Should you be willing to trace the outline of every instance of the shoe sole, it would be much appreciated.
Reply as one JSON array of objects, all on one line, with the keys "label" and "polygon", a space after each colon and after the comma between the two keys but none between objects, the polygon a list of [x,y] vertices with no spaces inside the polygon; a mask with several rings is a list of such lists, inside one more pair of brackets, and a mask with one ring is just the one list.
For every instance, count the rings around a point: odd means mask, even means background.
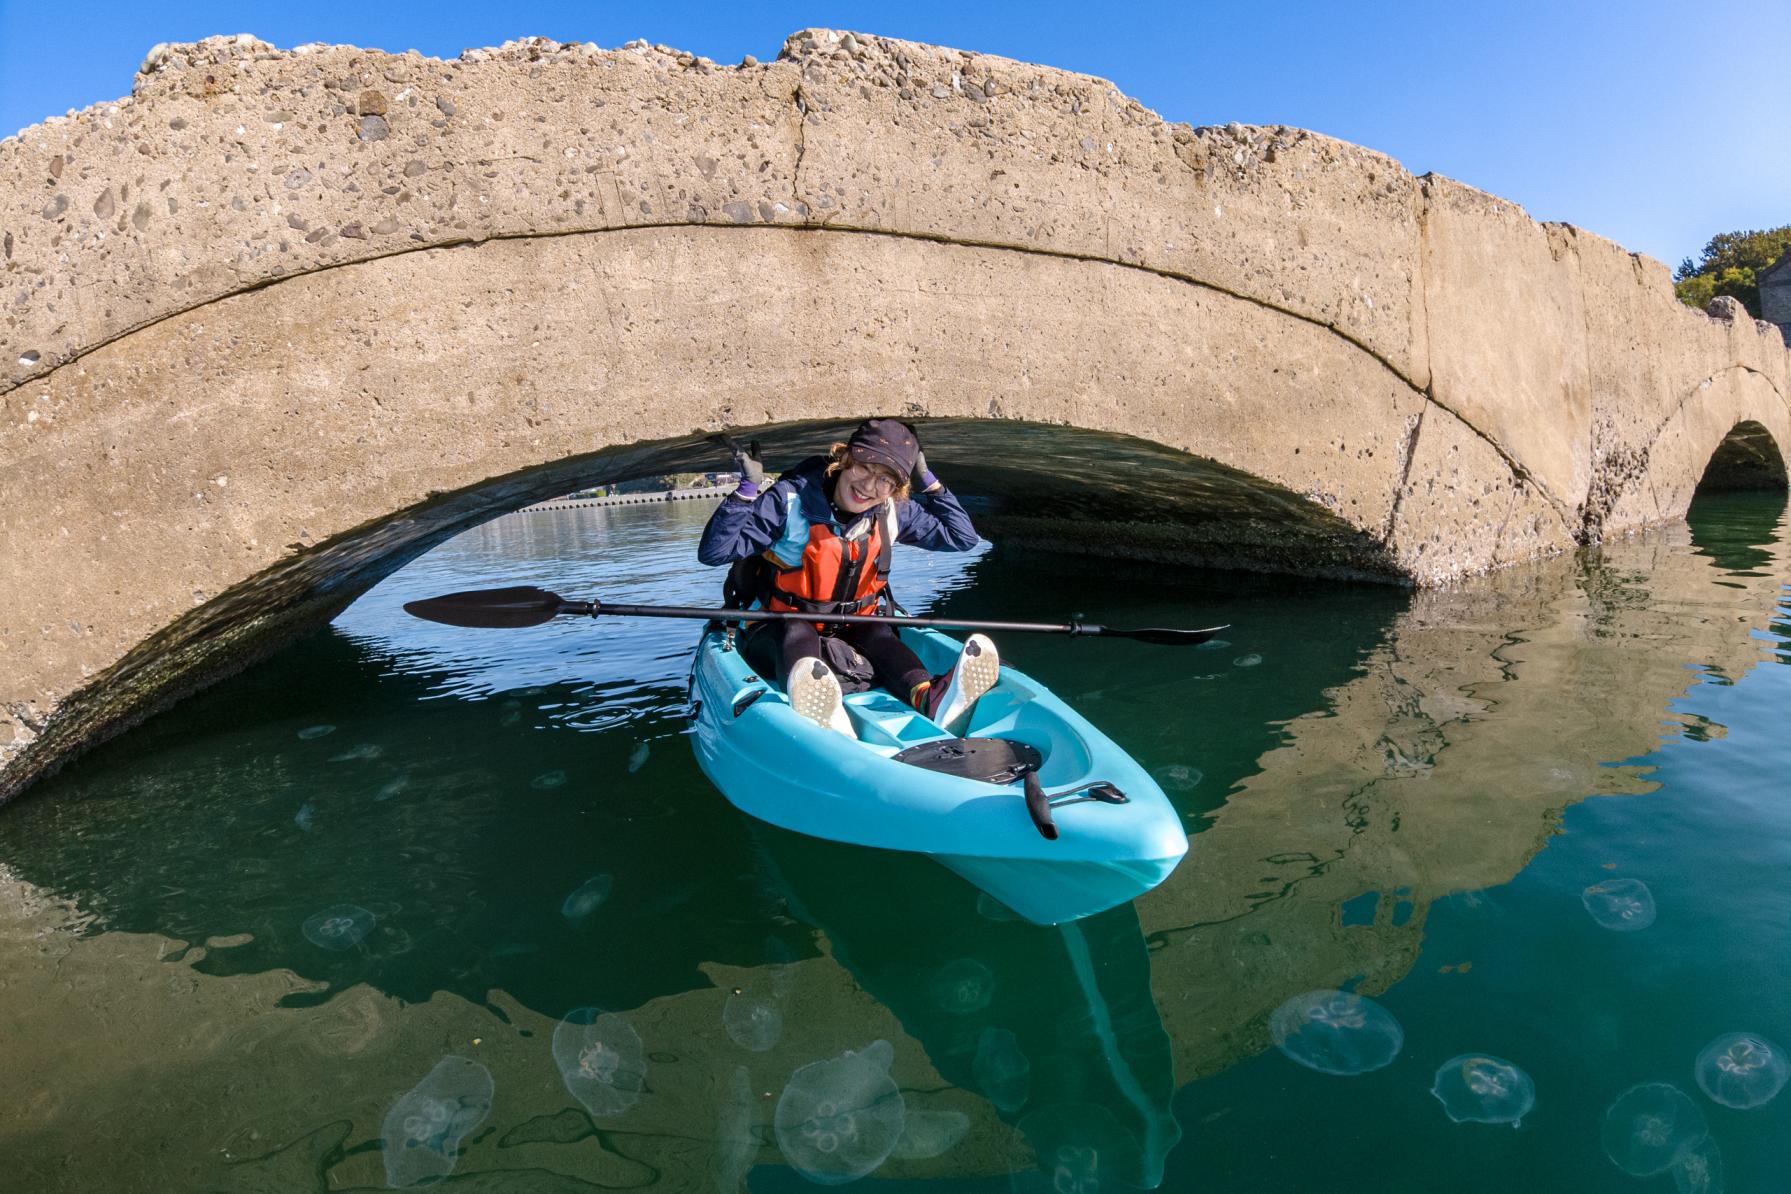
[{"label": "shoe sole", "polygon": [[966,704],[972,704],[998,683],[1000,666],[998,655],[992,650],[980,650],[974,656],[967,650],[960,658],[958,666],[961,672],[960,689]]},{"label": "shoe sole", "polygon": [[813,721],[823,728],[831,728],[835,710],[841,706],[841,692],[836,683],[828,684],[823,681],[811,678],[803,682],[792,682],[789,698],[793,709],[800,715]]}]

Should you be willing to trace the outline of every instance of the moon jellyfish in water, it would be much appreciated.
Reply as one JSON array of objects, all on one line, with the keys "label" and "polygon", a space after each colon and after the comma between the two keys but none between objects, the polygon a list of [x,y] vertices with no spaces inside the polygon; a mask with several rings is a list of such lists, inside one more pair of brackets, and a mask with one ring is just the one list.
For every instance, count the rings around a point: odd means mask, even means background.
[{"label": "moon jellyfish in water", "polygon": [[294,822],[302,831],[311,832],[314,827],[315,816],[312,805],[308,802],[301,805],[294,817]]},{"label": "moon jellyfish in water", "polygon": [[542,791],[556,789],[565,785],[569,779],[566,771],[562,769],[557,769],[535,776],[530,782],[530,787],[535,790]]},{"label": "moon jellyfish in water", "polygon": [[934,975],[929,985],[930,992],[935,1004],[945,1011],[954,1015],[968,1015],[986,1008],[992,1000],[995,982],[994,975],[986,965],[973,958],[962,958],[948,964]]},{"label": "moon jellyfish in water", "polygon": [[333,762],[356,761],[377,758],[383,756],[384,748],[378,744],[364,743],[355,746],[340,754],[331,757],[328,761]]},{"label": "moon jellyfish in water", "polygon": [[1696,1104],[1678,1088],[1664,1082],[1635,1085],[1620,1095],[1607,1111],[1603,1126],[1603,1147],[1611,1162],[1626,1173],[1644,1177],[1664,1172],[1695,1149],[1709,1135],[1706,1120]]},{"label": "moon jellyfish in water", "polygon": [[1486,1055],[1469,1054],[1453,1057],[1437,1070],[1431,1093],[1441,1102],[1446,1113],[1454,1122],[1503,1123],[1516,1127],[1535,1104],[1535,1084],[1524,1071],[1507,1061]]},{"label": "moon jellyfish in water", "polygon": [[748,1070],[743,1066],[736,1066],[729,1084],[726,1096],[717,1112],[716,1145],[709,1164],[717,1194],[738,1194],[759,1150],[759,1141],[755,1130],[759,1124],[759,1101],[753,1091]]},{"label": "moon jellyfish in water", "polygon": [[808,1179],[822,1185],[840,1185],[857,1179],[875,1170],[889,1157],[903,1134],[906,1123],[905,1100],[888,1072],[894,1050],[886,1041],[877,1041],[860,1052],[847,1051],[837,1058],[810,1063],[795,1070],[778,1101],[773,1122],[777,1141],[789,1163]]},{"label": "moon jellyfish in water", "polygon": [[574,1010],[555,1028],[552,1051],[569,1092],[595,1117],[615,1115],[635,1105],[644,1089],[645,1060],[643,1042],[633,1026],[623,1017],[590,1006]]},{"label": "moon jellyfish in water", "polygon": [[314,740],[335,732],[337,726],[330,724],[319,724],[306,727],[297,731],[296,736],[302,740]]},{"label": "moon jellyfish in water", "polygon": [[382,1150],[388,1185],[403,1188],[451,1173],[457,1163],[459,1142],[488,1115],[492,1105],[494,1082],[486,1067],[465,1058],[453,1055],[443,1058],[418,1085],[398,1099],[386,1116],[382,1128]]},{"label": "moon jellyfish in water", "polygon": [[1253,667],[1262,664],[1263,658],[1260,654],[1252,653],[1240,657],[1234,660],[1234,666],[1242,668]]},{"label": "moon jellyfish in water", "polygon": [[1671,1167],[1671,1175],[1680,1194],[1721,1194],[1724,1189],[1722,1156],[1714,1140],[1707,1138],[1683,1154]]},{"label": "moon jellyfish in water", "polygon": [[1000,923],[1013,922],[1022,922],[1024,919],[994,897],[984,893],[979,893],[976,906],[977,913],[988,920]]},{"label": "moon jellyfish in water", "polygon": [[905,1128],[893,1148],[891,1155],[899,1160],[923,1160],[941,1156],[959,1143],[969,1130],[969,1117],[961,1112],[950,1110],[939,1111],[907,1109]]},{"label": "moon jellyfish in water", "polygon": [[1779,1093],[1791,1075],[1791,1064],[1780,1047],[1761,1036],[1749,1033],[1731,1033],[1713,1040],[1698,1056],[1693,1070],[1698,1084],[1712,1100],[1733,1108],[1749,1109],[1763,1105]]},{"label": "moon jellyfish in water", "polygon": [[1020,1142],[1032,1152],[1029,1158],[1016,1151],[1010,1158],[1010,1188],[1018,1194],[1095,1194],[1100,1190],[1154,1188],[1160,1183],[1160,1162],[1157,1180],[1149,1180],[1141,1171],[1141,1150],[1138,1140],[1104,1107],[1087,1102],[1054,1103],[1027,1114],[1016,1124]]},{"label": "moon jellyfish in water", "polygon": [[1582,892],[1582,902],[1596,923],[1602,928],[1621,932],[1640,931],[1655,922],[1656,910],[1651,892],[1642,881],[1631,879],[1616,879],[1589,886]]},{"label": "moon jellyfish in water", "polygon": [[373,928],[377,917],[369,910],[354,904],[342,904],[329,907],[308,918],[301,927],[302,934],[315,945],[333,951],[345,951],[360,943]]},{"label": "moon jellyfish in water", "polygon": [[594,876],[566,897],[562,905],[561,914],[571,924],[576,926],[592,915],[608,898],[614,887],[614,877],[606,873]]},{"label": "moon jellyfish in water", "polygon": [[1016,1035],[1009,1030],[990,1026],[983,1029],[978,1038],[973,1064],[973,1072],[984,1094],[999,1110],[1011,1112],[1023,1105],[1031,1095],[1031,1062],[1018,1047]]},{"label": "moon jellyfish in water", "polygon": [[1150,773],[1166,791],[1179,792],[1190,792],[1201,783],[1204,777],[1203,772],[1197,768],[1184,764],[1167,764]]},{"label": "moon jellyfish in water", "polygon": [[627,763],[627,772],[632,773],[638,772],[645,765],[650,755],[650,745],[644,741],[638,743],[632,750]]},{"label": "moon jellyfish in water", "polygon": [[781,1012],[764,996],[748,991],[731,994],[725,1004],[722,1017],[724,1027],[730,1039],[742,1048],[755,1052],[763,1052],[773,1047],[781,1036],[783,1021]]},{"label": "moon jellyfish in water", "polygon": [[1353,1075],[1375,1070],[1390,1063],[1403,1046],[1403,1031],[1392,1015],[1372,999],[1340,990],[1329,989],[1307,992],[1287,1000],[1270,1015],[1270,1030],[1276,1046],[1293,1061],[1319,1071],[1339,1075]]}]

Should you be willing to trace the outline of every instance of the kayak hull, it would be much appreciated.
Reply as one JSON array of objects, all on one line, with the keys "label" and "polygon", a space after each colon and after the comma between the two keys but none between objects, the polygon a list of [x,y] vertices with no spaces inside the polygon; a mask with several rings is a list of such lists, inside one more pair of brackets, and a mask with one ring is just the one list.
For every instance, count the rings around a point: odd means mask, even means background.
[{"label": "kayak hull", "polygon": [[[727,799],[747,814],[786,829],[822,839],[929,854],[1024,918],[1043,925],[1069,921],[1130,900],[1162,882],[1186,853],[1187,839],[1176,810],[1144,769],[1048,690],[1017,670],[1003,667],[997,686],[979,700],[964,735],[1011,739],[1031,745],[1043,758],[1037,777],[1052,799],[1059,838],[1049,841],[1033,826],[1019,780],[1007,786],[953,776],[894,760],[896,752],[952,736],[882,689],[846,696],[858,742],[797,715],[780,689],[752,671],[725,630],[709,630],[699,644],[691,676],[693,739],[700,767]],[[935,630],[902,628],[902,636],[935,674],[950,666],[961,644]],[[1126,794],[1125,804],[1087,798],[1085,789],[1103,782]]]}]

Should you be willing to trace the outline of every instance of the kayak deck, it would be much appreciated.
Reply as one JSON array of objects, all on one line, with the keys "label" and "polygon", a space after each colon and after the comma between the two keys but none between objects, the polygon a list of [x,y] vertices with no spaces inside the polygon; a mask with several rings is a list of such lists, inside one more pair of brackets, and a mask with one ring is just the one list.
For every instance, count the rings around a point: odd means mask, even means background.
[{"label": "kayak deck", "polygon": [[[1060,837],[1047,841],[1028,815],[1020,779],[1002,785],[909,765],[894,758],[903,751],[957,737],[881,688],[845,696],[856,741],[795,714],[781,688],[753,672],[724,630],[709,630],[699,645],[690,680],[698,764],[729,800],[747,814],[807,836],[929,854],[1030,921],[1049,924],[1085,916],[1138,896],[1163,880],[1186,852],[1187,839],[1178,814],[1143,768],[1044,687],[1018,671],[1003,666],[997,685],[978,701],[963,736],[1005,739],[1030,746],[1042,757],[1036,779],[1048,795]],[[932,673],[944,672],[955,660],[960,644],[937,631],[902,628],[902,635]],[[1089,790],[1102,784],[1124,795],[1122,804],[1089,797]]]}]

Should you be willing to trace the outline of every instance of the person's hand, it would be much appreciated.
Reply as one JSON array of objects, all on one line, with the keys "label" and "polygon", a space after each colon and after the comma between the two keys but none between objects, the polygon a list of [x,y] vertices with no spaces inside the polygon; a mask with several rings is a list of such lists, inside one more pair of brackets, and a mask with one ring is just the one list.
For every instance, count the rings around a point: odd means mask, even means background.
[{"label": "person's hand", "polygon": [[741,479],[734,495],[746,500],[755,499],[763,488],[765,480],[764,468],[760,458],[760,444],[755,439],[744,446],[730,439],[729,446],[733,456],[734,467]]},{"label": "person's hand", "polygon": [[941,488],[942,484],[928,468],[923,451],[916,450],[911,481],[911,489],[915,492],[929,492]]}]

